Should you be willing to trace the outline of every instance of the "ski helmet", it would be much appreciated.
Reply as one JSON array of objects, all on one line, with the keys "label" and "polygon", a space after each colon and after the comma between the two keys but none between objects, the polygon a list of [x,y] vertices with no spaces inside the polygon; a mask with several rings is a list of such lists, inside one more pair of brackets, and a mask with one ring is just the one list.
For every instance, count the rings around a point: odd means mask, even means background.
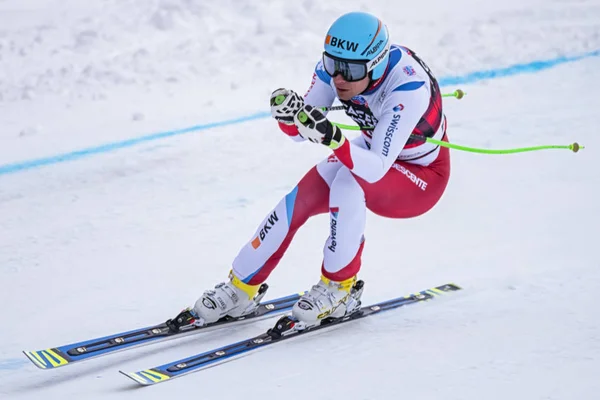
[{"label": "ski helmet", "polygon": [[366,12],[351,12],[341,16],[332,24],[327,33],[324,46],[324,66],[329,75],[333,76],[339,72],[348,81],[363,79],[370,71],[372,80],[379,79],[385,71],[389,60],[389,34],[386,26],[376,17]]}]

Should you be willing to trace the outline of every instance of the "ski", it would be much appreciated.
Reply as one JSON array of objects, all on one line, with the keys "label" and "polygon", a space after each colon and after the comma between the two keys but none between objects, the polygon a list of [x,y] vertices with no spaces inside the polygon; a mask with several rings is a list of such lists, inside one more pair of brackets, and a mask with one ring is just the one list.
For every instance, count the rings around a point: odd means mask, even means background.
[{"label": "ski", "polygon": [[248,315],[236,318],[226,317],[214,323],[198,327],[191,324],[183,330],[174,331],[167,326],[169,321],[152,326],[115,334],[108,336],[79,342],[43,350],[31,351],[22,351],[33,364],[42,369],[53,369],[85,361],[89,359],[107,355],[120,351],[175,338],[180,338],[188,335],[236,325],[249,321],[254,321],[274,316],[290,310],[294,304],[304,293],[298,293],[270,301],[260,303],[256,311]]},{"label": "ski", "polygon": [[461,290],[460,286],[451,283],[436,287],[403,297],[396,298],[367,306],[364,306],[352,314],[338,319],[325,319],[320,325],[302,330],[293,330],[294,321],[287,316],[280,318],[275,327],[260,335],[229,345],[156,367],[135,372],[119,372],[141,385],[145,386],[157,384],[187,374],[205,369],[235,359],[255,350],[292,338],[307,335],[313,332],[370,316],[392,309],[433,299],[437,296],[446,293]]}]

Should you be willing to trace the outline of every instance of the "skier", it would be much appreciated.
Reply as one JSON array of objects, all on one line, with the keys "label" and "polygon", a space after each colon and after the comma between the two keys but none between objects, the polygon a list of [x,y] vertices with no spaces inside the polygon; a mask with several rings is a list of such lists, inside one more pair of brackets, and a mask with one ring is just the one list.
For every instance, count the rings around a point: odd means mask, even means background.
[{"label": "skier", "polygon": [[[214,322],[225,316],[237,317],[253,312],[264,293],[260,288],[281,259],[298,229],[312,216],[329,212],[330,234],[323,249],[320,281],[293,306],[292,315],[299,329],[316,325],[325,318],[343,316],[359,308],[363,282],[356,279],[361,265],[367,209],[380,216],[399,219],[416,217],[430,210],[438,201],[446,188],[450,172],[449,149],[426,142],[426,138],[446,140],[446,124],[438,83],[426,64],[412,51],[402,46],[391,44],[387,27],[375,16],[362,12],[350,12],[339,17],[331,26],[326,35],[323,54],[315,69],[310,87],[303,98],[292,90],[278,89],[273,92],[270,101],[272,115],[283,132],[296,141],[308,141],[329,147],[334,153],[310,170],[290,193],[286,195],[264,219],[233,261],[228,280],[205,292],[190,311],[197,325]],[[322,107],[330,107],[337,97],[347,113],[362,130],[361,136],[351,141],[327,119]]]}]

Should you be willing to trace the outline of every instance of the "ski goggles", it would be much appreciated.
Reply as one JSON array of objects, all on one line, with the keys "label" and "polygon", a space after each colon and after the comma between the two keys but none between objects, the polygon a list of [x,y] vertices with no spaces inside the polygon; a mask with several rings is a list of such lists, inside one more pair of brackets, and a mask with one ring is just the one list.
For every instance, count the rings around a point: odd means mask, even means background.
[{"label": "ski goggles", "polygon": [[339,74],[348,82],[352,82],[359,81],[367,77],[368,73],[374,69],[379,63],[383,61],[389,52],[389,44],[377,57],[372,60],[350,60],[337,57],[331,55],[326,52],[323,53],[323,60],[322,60],[325,71],[332,77],[334,77]]},{"label": "ski goggles", "polygon": [[367,60],[361,61],[341,59],[330,55],[325,52],[323,54],[323,65],[327,73],[332,77],[334,77],[339,74],[342,76],[345,81],[350,82],[358,81],[363,79],[368,75],[367,64]]}]

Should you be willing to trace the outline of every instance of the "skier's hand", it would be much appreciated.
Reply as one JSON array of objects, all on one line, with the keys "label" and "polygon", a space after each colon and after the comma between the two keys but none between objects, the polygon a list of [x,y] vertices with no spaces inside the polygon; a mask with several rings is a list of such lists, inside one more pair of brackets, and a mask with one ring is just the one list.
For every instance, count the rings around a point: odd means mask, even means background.
[{"label": "skier's hand", "polygon": [[309,105],[304,105],[300,111],[294,117],[294,122],[298,129],[301,136],[314,143],[320,143],[334,150],[341,146],[345,141],[345,137],[342,133],[339,127],[333,125],[323,114],[320,110]]},{"label": "skier's hand", "polygon": [[304,100],[302,97],[292,90],[282,89],[276,89],[271,95],[270,101],[272,117],[278,121],[287,125],[294,125],[294,115],[301,109],[304,104]]}]

